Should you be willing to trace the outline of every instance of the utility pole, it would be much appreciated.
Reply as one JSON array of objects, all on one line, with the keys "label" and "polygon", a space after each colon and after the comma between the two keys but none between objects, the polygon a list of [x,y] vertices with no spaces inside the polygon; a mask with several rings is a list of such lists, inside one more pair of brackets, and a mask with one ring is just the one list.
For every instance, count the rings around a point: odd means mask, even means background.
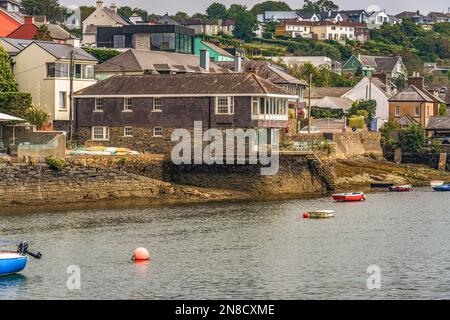
[{"label": "utility pole", "polygon": [[72,145],[74,132],[74,123],[73,125],[74,119],[74,106],[73,91],[73,87],[75,68],[75,64],[74,62],[75,58],[75,54],[74,49],[72,49],[70,55],[70,72],[69,70],[70,78],[70,87],[69,98],[70,118],[70,133],[69,137],[70,145]]},{"label": "utility pole", "polygon": [[369,77],[369,100],[373,99],[372,98],[372,73]]},{"label": "utility pole", "polygon": [[309,79],[309,99],[308,108],[308,135],[311,131],[311,96],[312,78],[312,74],[311,72]]}]

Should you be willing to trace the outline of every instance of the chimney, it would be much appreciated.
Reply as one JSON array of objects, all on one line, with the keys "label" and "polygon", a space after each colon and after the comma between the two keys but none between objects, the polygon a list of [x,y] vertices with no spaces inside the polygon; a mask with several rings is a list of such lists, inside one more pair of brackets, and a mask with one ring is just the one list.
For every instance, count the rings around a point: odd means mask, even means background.
[{"label": "chimney", "polygon": [[32,16],[26,16],[24,20],[24,24],[27,25],[35,24],[34,23],[34,17]]},{"label": "chimney", "polygon": [[420,13],[420,11],[418,10],[416,12],[418,16]]},{"label": "chimney", "polygon": [[68,38],[70,39],[66,39],[66,44],[73,46],[75,48],[80,48],[81,44],[81,40],[77,38]]},{"label": "chimney", "polygon": [[110,9],[117,13],[117,9],[118,9],[116,5],[117,4],[112,3],[110,6]]},{"label": "chimney", "polygon": [[235,72],[240,73],[242,72],[242,59],[239,52],[236,52],[236,54],[234,58],[234,70]]},{"label": "chimney", "polygon": [[103,8],[103,0],[97,0],[96,5],[97,10],[102,10]]},{"label": "chimney", "polygon": [[409,85],[413,85],[417,87],[417,88],[421,90],[424,89],[424,77],[420,76],[420,74],[418,73],[414,73],[412,77],[409,77]]},{"label": "chimney", "polygon": [[200,67],[208,72],[209,72],[210,68],[210,62],[209,51],[205,49],[201,49],[200,52]]}]

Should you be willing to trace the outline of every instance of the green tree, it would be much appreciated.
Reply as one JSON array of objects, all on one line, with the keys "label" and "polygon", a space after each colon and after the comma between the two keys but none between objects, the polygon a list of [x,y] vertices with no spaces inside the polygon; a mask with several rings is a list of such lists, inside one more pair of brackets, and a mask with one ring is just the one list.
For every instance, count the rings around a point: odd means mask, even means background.
[{"label": "green tree", "polygon": [[83,21],[93,13],[96,9],[94,6],[80,6],[79,9],[80,9],[81,21]]},{"label": "green tree", "polygon": [[208,16],[206,14],[200,13],[196,13],[192,15],[192,19],[193,18],[208,19]]},{"label": "green tree", "polygon": [[395,143],[391,137],[390,135],[392,131],[401,129],[401,127],[399,123],[395,120],[388,120],[390,121],[386,122],[380,130],[381,136],[381,141],[382,145],[394,145]]},{"label": "green tree", "polygon": [[35,40],[48,41],[52,41],[53,39],[51,36],[50,32],[46,24],[42,24],[44,25],[39,26],[34,37]]},{"label": "green tree", "polygon": [[236,4],[232,4],[227,11],[227,17],[233,19],[234,19],[241,13],[247,11],[247,7],[244,5]]},{"label": "green tree", "polygon": [[250,11],[245,11],[238,14],[235,19],[235,27],[233,31],[233,35],[238,39],[247,41],[251,41],[257,28],[257,21],[255,17]]},{"label": "green tree", "polygon": [[399,136],[399,143],[402,149],[408,151],[418,153],[422,151],[426,142],[425,130],[421,126],[417,125],[411,125],[404,134]]},{"label": "green tree", "polygon": [[222,20],[227,19],[227,11],[226,6],[222,4],[217,2],[213,2],[206,10],[206,14],[210,20],[214,20],[216,21],[221,19]]},{"label": "green tree", "polygon": [[447,116],[447,106],[445,104],[441,103],[439,106],[439,116]]},{"label": "green tree", "polygon": [[133,11],[134,12],[132,8],[128,6],[123,6],[119,8],[118,7],[117,13],[123,17],[128,18],[129,18],[133,15]]},{"label": "green tree", "polygon": [[181,20],[190,18],[188,14],[184,12],[179,11],[179,12],[176,13],[172,18],[176,20]]},{"label": "green tree", "polygon": [[0,45],[0,92],[17,92],[17,87],[13,74],[11,70],[11,62],[8,54],[1,44]]},{"label": "green tree", "polygon": [[366,119],[371,120],[375,118],[376,114],[376,110],[377,102],[374,100],[360,100],[358,101],[353,103],[351,108],[348,111],[348,116],[354,116],[352,115],[359,116],[364,115]]},{"label": "green tree", "polygon": [[305,0],[303,8],[299,10],[299,12],[304,13],[321,13],[331,11],[338,11],[339,9],[338,5],[336,5],[333,1],[327,0],[321,0],[315,1],[309,0]]},{"label": "green tree", "polygon": [[292,10],[288,4],[284,2],[272,1],[264,1],[266,2],[259,3],[254,6],[250,11],[255,15],[260,14],[266,11],[290,11]]},{"label": "green tree", "polygon": [[49,120],[49,114],[44,111],[40,108],[36,106],[32,105],[34,106],[31,106],[27,109],[26,110],[23,116],[25,120],[31,124],[36,126],[38,130],[43,128],[44,124],[46,124]]},{"label": "green tree", "polygon": [[27,15],[41,15],[46,16],[49,21],[54,22],[60,22],[64,19],[65,12],[64,8],[60,4],[58,0],[21,0],[22,7],[22,11]]}]

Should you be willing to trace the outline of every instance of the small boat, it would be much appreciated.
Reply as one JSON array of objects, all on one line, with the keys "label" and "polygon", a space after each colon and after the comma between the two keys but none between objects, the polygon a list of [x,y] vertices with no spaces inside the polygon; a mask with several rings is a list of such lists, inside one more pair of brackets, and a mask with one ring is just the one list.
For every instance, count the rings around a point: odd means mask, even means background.
[{"label": "small boat", "polygon": [[430,184],[432,187],[436,186],[440,186],[444,184],[444,181],[436,180],[432,181],[431,180]]},{"label": "small boat", "polygon": [[12,275],[13,274],[20,272],[24,269],[25,269],[28,259],[28,257],[14,252],[10,252],[0,251],[0,276]]},{"label": "small boat", "polygon": [[412,186],[410,185],[400,185],[398,186],[393,186],[389,187],[389,190],[395,192],[408,192],[413,190]]},{"label": "small boat", "polygon": [[445,184],[441,185],[435,186],[432,188],[436,191],[450,191],[450,184]]},{"label": "small boat", "polygon": [[[28,251],[28,242],[21,242],[17,247],[17,251],[8,251],[0,250],[0,276],[5,276],[15,274],[20,272],[25,269],[28,261],[28,255],[38,259],[42,256],[40,252],[34,253]],[[10,245],[15,243],[0,243],[4,245]]]},{"label": "small boat", "polygon": [[365,200],[365,196],[363,192],[354,192],[352,193],[344,193],[336,194],[332,195],[333,199],[338,202],[350,202],[361,201]]},{"label": "small boat", "polygon": [[370,188],[380,188],[384,189],[394,186],[394,184],[392,183],[371,183],[370,186]]},{"label": "small boat", "polygon": [[333,210],[320,210],[318,211],[312,211],[306,212],[303,214],[303,218],[322,219],[335,217],[334,212]]}]

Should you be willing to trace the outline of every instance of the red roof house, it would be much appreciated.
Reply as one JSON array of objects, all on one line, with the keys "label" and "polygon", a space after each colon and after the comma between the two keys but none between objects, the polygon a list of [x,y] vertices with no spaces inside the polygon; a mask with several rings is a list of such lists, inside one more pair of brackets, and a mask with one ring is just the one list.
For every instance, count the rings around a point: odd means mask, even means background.
[{"label": "red roof house", "polygon": [[9,12],[2,8],[0,8],[0,37],[5,37],[18,28],[22,25],[23,21],[23,19],[20,14],[13,12]]},{"label": "red roof house", "polygon": [[38,28],[44,24],[46,24],[49,30],[51,36],[55,42],[61,44],[65,44],[67,39],[71,38],[71,34],[58,25],[45,22],[37,22],[35,18],[29,16],[25,18],[24,24],[20,26],[6,37],[10,38],[21,39],[26,39],[31,40],[35,38]]}]

